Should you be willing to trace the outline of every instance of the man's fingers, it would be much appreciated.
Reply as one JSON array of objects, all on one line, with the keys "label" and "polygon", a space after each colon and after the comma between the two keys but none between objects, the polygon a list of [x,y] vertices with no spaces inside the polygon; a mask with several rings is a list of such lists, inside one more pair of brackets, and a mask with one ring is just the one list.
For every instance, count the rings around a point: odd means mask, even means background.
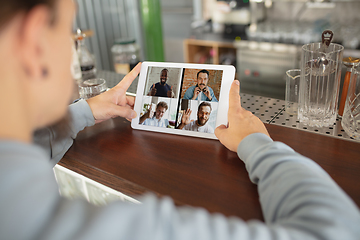
[{"label": "man's fingers", "polygon": [[216,137],[220,140],[223,133],[227,128],[226,126],[222,124],[223,125],[218,126],[215,130],[215,132],[214,132]]},{"label": "man's fingers", "polygon": [[131,106],[133,109],[135,102],[135,97],[130,96],[126,96],[127,105]]},{"label": "man's fingers", "polygon": [[188,108],[185,112],[184,115],[189,116],[190,116],[192,111],[190,111],[192,110]]},{"label": "man's fingers", "polygon": [[238,80],[234,80],[231,86],[231,88],[229,94],[229,112],[236,112],[237,108],[241,107],[240,97],[239,93],[240,89],[240,85]]},{"label": "man's fingers", "polygon": [[127,119],[132,119],[136,117],[137,116],[136,112],[129,107],[126,107],[114,105],[113,112],[112,110],[113,116],[118,116],[123,117]]},{"label": "man's fingers", "polygon": [[125,89],[128,89],[131,84],[135,78],[139,75],[141,68],[141,62],[140,62],[132,69],[130,73],[129,73],[121,80],[117,86],[120,86]]}]

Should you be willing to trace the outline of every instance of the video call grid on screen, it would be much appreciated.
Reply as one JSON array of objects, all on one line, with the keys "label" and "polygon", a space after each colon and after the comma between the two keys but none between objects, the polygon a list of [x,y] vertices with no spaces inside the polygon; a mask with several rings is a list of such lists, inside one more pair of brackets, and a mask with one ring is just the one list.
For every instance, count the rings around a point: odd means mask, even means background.
[{"label": "video call grid on screen", "polygon": [[[163,66],[158,66],[154,63],[155,66],[145,62],[142,67],[140,75],[135,108],[140,116],[132,124],[133,128],[140,129],[186,135],[210,138],[216,138],[214,134],[215,129],[220,123],[225,124],[223,116],[219,122],[218,112],[221,96],[222,83],[224,72],[224,68],[229,69],[230,66],[220,66],[210,65],[182,64],[185,67],[169,66],[174,64],[157,63]],[[229,73],[231,83],[235,70],[231,67],[233,74]],[[228,103],[223,104],[226,108],[226,116],[227,114]]]}]

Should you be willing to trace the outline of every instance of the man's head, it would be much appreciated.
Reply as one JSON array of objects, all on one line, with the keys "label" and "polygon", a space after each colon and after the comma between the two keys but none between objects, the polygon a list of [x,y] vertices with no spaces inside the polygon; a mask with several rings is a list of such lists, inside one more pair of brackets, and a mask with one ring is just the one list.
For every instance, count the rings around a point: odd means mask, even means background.
[{"label": "man's head", "polygon": [[160,83],[161,85],[165,85],[165,84],[168,79],[168,71],[167,69],[163,69],[161,72],[160,77]]},{"label": "man's head", "polygon": [[56,18],[57,13],[56,6],[56,5],[59,0],[10,0],[6,1],[3,1],[1,5],[0,12],[0,28],[7,24],[14,16],[21,12],[25,14],[31,13],[30,12],[36,7],[41,6],[45,6],[50,11],[49,22],[50,24],[54,24],[57,19]]},{"label": "man's head", "polygon": [[6,61],[10,64],[1,70],[2,75],[7,77],[1,81],[8,81],[13,85],[21,86],[13,96],[17,95],[22,96],[19,104],[25,109],[29,109],[26,117],[31,128],[40,128],[54,123],[63,117],[66,113],[67,107],[71,97],[74,83],[70,71],[71,55],[71,30],[75,13],[75,6],[73,0],[7,0],[2,2],[0,10],[0,52],[2,52],[0,59],[1,62]]},{"label": "man's head", "polygon": [[168,108],[168,106],[166,102],[159,102],[157,105],[156,109],[155,114],[156,119],[160,120],[161,119]]},{"label": "man's head", "polygon": [[209,72],[206,70],[204,69],[200,71],[197,74],[197,83],[198,87],[202,90],[206,87],[209,79]]},{"label": "man's head", "polygon": [[204,126],[207,122],[209,120],[210,116],[212,110],[211,105],[209,102],[202,102],[199,106],[197,115],[198,119],[197,122],[199,126]]}]

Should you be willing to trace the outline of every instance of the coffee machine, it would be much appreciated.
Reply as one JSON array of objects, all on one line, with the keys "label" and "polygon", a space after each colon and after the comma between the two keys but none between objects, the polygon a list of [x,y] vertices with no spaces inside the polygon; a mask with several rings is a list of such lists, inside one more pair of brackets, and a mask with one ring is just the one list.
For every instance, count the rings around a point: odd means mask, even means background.
[{"label": "coffee machine", "polygon": [[216,0],[216,6],[213,11],[212,16],[212,20],[214,25],[221,25],[219,32],[221,31],[223,33],[223,37],[229,39],[234,39],[238,37],[245,39],[246,35],[245,31],[248,26],[253,22],[258,22],[264,19],[265,15],[265,9],[263,5],[253,1],[247,0]]}]

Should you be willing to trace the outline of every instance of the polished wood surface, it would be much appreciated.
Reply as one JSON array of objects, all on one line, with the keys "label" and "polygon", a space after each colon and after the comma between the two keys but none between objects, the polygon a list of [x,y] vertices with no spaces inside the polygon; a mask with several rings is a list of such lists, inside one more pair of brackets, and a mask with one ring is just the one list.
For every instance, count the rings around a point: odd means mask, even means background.
[{"label": "polished wood surface", "polygon": [[[251,183],[244,165],[235,153],[229,151],[216,140],[204,139],[137,130],[132,129],[129,122],[118,117],[86,129],[79,134],[73,145],[59,164],[114,189],[136,198],[140,194],[150,191],[161,196],[171,196],[177,204],[202,207],[212,212],[219,212],[229,216],[238,216],[244,219],[263,219],[258,198],[257,187]],[[300,153],[319,163],[356,203],[360,207],[360,144],[358,143],[284,127],[272,125],[266,125],[271,136],[275,140],[284,142]]]}]

